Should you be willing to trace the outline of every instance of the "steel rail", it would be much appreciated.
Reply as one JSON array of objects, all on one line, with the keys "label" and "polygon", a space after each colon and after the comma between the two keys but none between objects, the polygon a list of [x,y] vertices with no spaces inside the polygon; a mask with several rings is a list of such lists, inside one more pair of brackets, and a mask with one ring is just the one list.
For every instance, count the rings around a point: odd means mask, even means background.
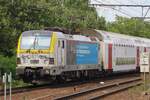
[{"label": "steel rail", "polygon": [[134,86],[142,84],[142,81],[138,81],[140,82],[137,82],[133,83],[135,82],[129,83],[128,84],[130,85],[125,84],[124,86],[120,85],[118,88],[118,86],[114,88],[116,89],[113,89],[106,91],[101,94],[90,98],[89,100],[97,100],[105,96],[107,96],[117,92],[122,91],[126,89],[130,88]]},{"label": "steel rail", "polygon": [[[20,87],[12,88],[12,94],[23,92],[26,92],[40,89],[51,88],[55,88],[64,87],[77,85],[86,83],[94,81],[98,81],[100,79],[95,79],[91,80],[86,80],[82,81],[70,82],[66,83],[68,84],[64,83],[59,83],[45,84],[39,85],[33,86],[35,85]],[[0,91],[0,96],[4,95],[4,91],[2,88]],[[9,89],[7,89],[7,94],[9,94]]]},{"label": "steel rail", "polygon": [[72,94],[66,95],[59,97],[54,98],[54,100],[60,100],[69,99],[83,95],[89,93],[100,90],[100,89],[104,89],[118,85],[129,83],[134,81],[138,81],[142,79],[139,77],[137,78],[131,79],[127,80],[127,79],[124,81],[117,82],[113,83],[100,86],[95,87],[90,89],[88,89],[78,92]]},{"label": "steel rail", "polygon": [[[38,87],[38,89],[43,87],[41,86],[43,85],[38,85],[40,86],[28,86],[20,87],[12,88],[12,94],[23,92],[25,92],[37,89]],[[2,90],[4,89],[0,90],[0,96],[4,95],[4,90]],[[7,94],[9,94],[9,89],[5,90],[7,91]]]}]

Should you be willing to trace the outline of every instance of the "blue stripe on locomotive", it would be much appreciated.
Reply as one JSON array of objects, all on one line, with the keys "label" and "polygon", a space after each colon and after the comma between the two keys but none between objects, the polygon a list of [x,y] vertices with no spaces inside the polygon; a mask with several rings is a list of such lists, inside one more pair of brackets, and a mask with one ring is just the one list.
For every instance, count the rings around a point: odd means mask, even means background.
[{"label": "blue stripe on locomotive", "polygon": [[98,44],[96,43],[92,44],[94,43],[90,44],[92,43],[80,43],[76,44],[76,64],[98,64]]}]

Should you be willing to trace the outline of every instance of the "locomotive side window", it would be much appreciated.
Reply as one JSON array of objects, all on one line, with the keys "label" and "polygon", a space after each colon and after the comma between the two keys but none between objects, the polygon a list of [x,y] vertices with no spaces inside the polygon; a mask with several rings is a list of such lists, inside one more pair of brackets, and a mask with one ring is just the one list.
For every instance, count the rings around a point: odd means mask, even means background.
[{"label": "locomotive side window", "polygon": [[60,47],[60,40],[58,40],[58,47]]}]

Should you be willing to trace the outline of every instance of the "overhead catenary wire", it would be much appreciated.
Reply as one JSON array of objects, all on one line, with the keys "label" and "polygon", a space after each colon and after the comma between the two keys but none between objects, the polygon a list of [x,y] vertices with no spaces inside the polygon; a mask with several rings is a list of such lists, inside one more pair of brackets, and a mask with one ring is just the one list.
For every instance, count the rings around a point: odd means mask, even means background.
[{"label": "overhead catenary wire", "polygon": [[144,19],[142,20],[146,19],[150,19],[150,17],[146,17],[150,9],[150,7],[149,7],[146,12],[144,16],[140,17],[131,17],[133,18]]},{"label": "overhead catenary wire", "polygon": [[150,5],[144,5],[138,4],[140,5],[127,4],[92,4],[90,5],[97,6],[101,6],[105,7],[103,6],[108,7],[112,6],[119,7],[144,7],[142,8],[146,7],[150,7]]},{"label": "overhead catenary wire", "polygon": [[[98,3],[95,3],[95,4],[93,3],[93,4],[91,4],[93,7],[103,7],[104,8],[104,7],[110,8],[114,10],[117,10],[119,12],[123,14],[129,16],[129,14],[128,13],[124,13],[129,11],[124,10],[123,8],[122,11],[118,9],[115,9],[115,7],[128,7],[129,9],[130,7],[135,7],[135,8],[142,8],[142,17],[141,18],[145,18],[148,13],[150,9],[150,5],[142,3],[136,5],[135,4],[133,5],[133,4],[110,4],[109,2],[108,4],[105,3],[101,1],[98,0],[93,0]],[[147,8],[148,7],[148,9],[145,15],[144,15],[144,8]],[[117,1],[118,3],[119,1]],[[131,15],[130,16],[131,17]],[[106,1],[106,0],[105,0]],[[115,1],[116,1],[116,0]],[[124,10],[124,11],[123,10]],[[125,11],[125,12],[124,12]],[[132,16],[133,17],[133,16]],[[136,17],[136,16],[135,16]],[[145,16],[145,17],[144,17]]]},{"label": "overhead catenary wire", "polygon": [[[127,13],[124,12],[117,9],[113,7],[109,6],[110,9],[117,11],[129,17],[133,17]],[[95,1],[97,2],[103,4],[103,2],[96,0]]]},{"label": "overhead catenary wire", "polygon": [[144,19],[146,17],[150,9],[150,6],[144,16]]},{"label": "overhead catenary wire", "polygon": [[[113,0],[116,2],[120,4],[125,5],[123,3],[117,0]],[[141,13],[142,12],[137,11],[137,8],[135,11],[135,8],[131,8],[131,10]],[[126,11],[125,9],[124,11]],[[96,0],[96,1],[97,1],[98,0]],[[108,2],[109,1],[107,1],[107,2]],[[123,8],[122,7],[122,9],[123,9]],[[105,0],[105,1],[106,1],[106,0]]]},{"label": "overhead catenary wire", "polygon": [[114,8],[110,8],[117,11],[129,17],[133,17],[132,16],[126,13]]},{"label": "overhead catenary wire", "polygon": [[[147,4],[147,5],[146,4],[144,5],[143,4],[104,4],[104,3],[102,3],[102,1],[94,0],[94,1],[99,2],[100,4],[95,4],[94,3],[90,5],[93,5],[93,6],[103,6],[103,7],[106,6],[106,7],[109,7],[109,6],[114,6],[114,7],[150,7],[150,4]],[[100,3],[101,2],[101,3]]]}]

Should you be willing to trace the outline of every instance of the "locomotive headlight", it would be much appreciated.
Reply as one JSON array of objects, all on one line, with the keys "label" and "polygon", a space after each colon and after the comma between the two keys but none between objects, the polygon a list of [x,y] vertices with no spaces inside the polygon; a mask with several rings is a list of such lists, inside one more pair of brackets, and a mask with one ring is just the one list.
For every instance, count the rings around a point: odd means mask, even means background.
[{"label": "locomotive headlight", "polygon": [[54,64],[54,58],[49,58],[49,64]]},{"label": "locomotive headlight", "polygon": [[21,62],[20,58],[17,58],[17,64],[21,64]]}]

